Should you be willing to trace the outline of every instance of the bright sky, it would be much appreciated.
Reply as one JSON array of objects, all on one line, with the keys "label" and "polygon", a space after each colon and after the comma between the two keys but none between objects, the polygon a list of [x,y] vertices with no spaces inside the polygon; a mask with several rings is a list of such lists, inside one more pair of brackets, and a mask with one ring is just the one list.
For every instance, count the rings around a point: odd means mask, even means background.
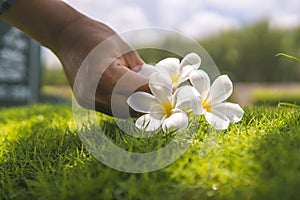
[{"label": "bright sky", "polygon": [[[261,19],[269,19],[271,26],[285,29],[294,27],[300,25],[300,0],[66,0],[64,1],[83,13],[110,26],[118,32],[128,31],[139,28],[150,27],[158,27],[177,30],[193,38],[203,38],[223,30],[234,28],[238,28],[246,24],[252,23]],[[48,64],[52,65],[52,62],[56,63],[55,59],[49,55],[49,53],[44,51],[44,55],[46,54]]]}]

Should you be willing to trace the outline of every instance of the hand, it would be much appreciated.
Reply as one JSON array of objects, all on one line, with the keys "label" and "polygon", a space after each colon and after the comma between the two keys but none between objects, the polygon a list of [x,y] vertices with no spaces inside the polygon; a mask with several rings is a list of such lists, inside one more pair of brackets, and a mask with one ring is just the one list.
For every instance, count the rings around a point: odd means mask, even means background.
[{"label": "hand", "polygon": [[[56,50],[58,56],[63,64],[66,75],[73,90],[77,102],[82,106],[89,109],[93,109],[117,117],[128,117],[128,107],[126,101],[130,94],[136,90],[150,91],[147,85],[147,78],[139,75],[133,71],[138,69],[144,62],[135,51],[122,40],[114,31],[104,24],[94,21],[88,18],[84,18],[68,26],[57,41],[63,41]],[[122,78],[117,88],[114,88]],[[131,109],[131,114],[135,113]],[[115,109],[114,114],[112,109]]]}]

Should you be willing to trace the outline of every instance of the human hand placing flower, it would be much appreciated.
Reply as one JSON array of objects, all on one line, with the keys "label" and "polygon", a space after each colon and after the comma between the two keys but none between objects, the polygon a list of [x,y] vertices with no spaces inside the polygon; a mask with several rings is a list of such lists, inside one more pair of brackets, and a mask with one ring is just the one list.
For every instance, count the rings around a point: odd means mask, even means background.
[{"label": "human hand placing flower", "polygon": [[[181,130],[188,128],[188,114],[191,111],[199,115],[203,115],[210,125],[217,130],[222,130],[227,129],[230,123],[238,122],[242,119],[244,112],[242,108],[237,104],[230,103],[224,101],[231,95],[233,88],[232,83],[227,75],[221,75],[211,84],[208,74],[202,70],[198,70],[201,63],[201,59],[196,53],[189,53],[181,62],[176,58],[167,58],[157,63],[155,68],[153,65],[153,69],[149,79],[149,85],[152,95],[145,92],[137,92],[131,95],[127,101],[128,105],[134,110],[145,114],[138,118],[135,124],[137,128],[152,131],[161,127],[165,133],[168,129]],[[190,84],[182,86],[183,81]],[[146,67],[149,73],[149,66]]]}]

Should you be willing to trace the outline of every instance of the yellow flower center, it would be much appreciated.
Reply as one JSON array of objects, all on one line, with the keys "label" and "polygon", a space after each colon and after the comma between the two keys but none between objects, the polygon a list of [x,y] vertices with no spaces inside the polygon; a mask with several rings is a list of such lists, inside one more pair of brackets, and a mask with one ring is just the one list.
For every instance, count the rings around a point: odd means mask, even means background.
[{"label": "yellow flower center", "polygon": [[163,107],[165,111],[167,117],[171,116],[172,112],[172,111],[174,107],[173,103],[169,102],[166,102],[162,104]]},{"label": "yellow flower center", "polygon": [[178,84],[177,84],[179,80],[179,76],[176,75],[171,77],[172,83],[172,88],[173,94],[177,88]]},{"label": "yellow flower center", "polygon": [[212,105],[206,100],[208,99],[204,99],[202,102],[202,106],[204,110],[205,109],[208,113],[209,112],[212,110]]},{"label": "yellow flower center", "polygon": [[176,74],[175,76],[172,76],[171,79],[173,84],[178,82],[179,78]]}]

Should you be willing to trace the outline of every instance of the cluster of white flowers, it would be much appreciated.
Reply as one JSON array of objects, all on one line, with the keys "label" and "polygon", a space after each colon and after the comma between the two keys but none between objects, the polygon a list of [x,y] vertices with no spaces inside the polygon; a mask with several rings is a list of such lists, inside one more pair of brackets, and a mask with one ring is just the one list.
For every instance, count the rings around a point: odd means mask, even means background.
[{"label": "cluster of white flowers", "polygon": [[225,102],[228,97],[232,94],[233,88],[232,82],[227,75],[222,75],[216,78],[212,85],[208,74],[204,71],[199,69],[201,63],[201,59],[196,53],[190,53],[184,57],[181,62],[176,58],[166,58],[157,63],[156,66],[146,65],[142,67],[141,74],[145,75],[149,75],[149,87],[152,94],[144,92],[135,92],[127,100],[128,105],[134,110],[145,114],[138,118],[135,124],[137,128],[149,131],[153,131],[161,127],[165,131],[172,128],[175,130],[183,130],[187,128],[189,123],[188,113],[192,112],[198,115],[204,115],[208,123],[217,130],[226,130],[231,122],[238,122],[242,119],[244,112],[242,108],[237,104]]}]

